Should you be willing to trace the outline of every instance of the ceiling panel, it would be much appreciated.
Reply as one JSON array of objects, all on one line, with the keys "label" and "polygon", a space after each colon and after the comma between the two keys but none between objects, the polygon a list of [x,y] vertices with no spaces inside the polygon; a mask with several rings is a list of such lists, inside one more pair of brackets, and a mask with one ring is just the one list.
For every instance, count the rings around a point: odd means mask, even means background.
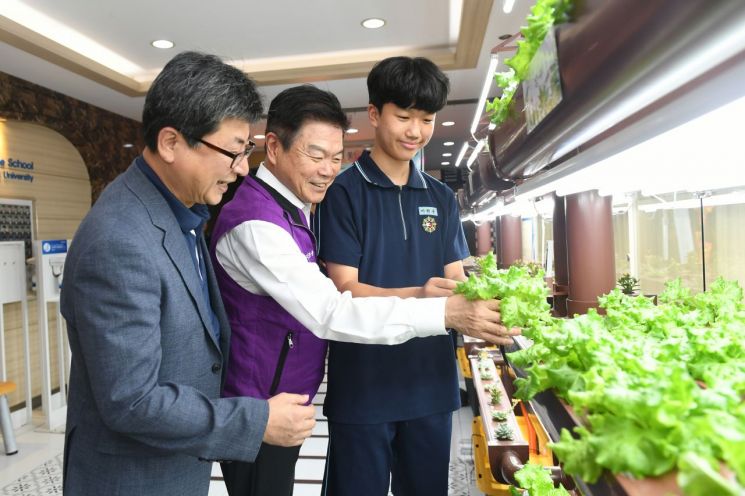
[{"label": "ceiling panel", "polygon": [[[250,2],[243,0],[214,0],[207,2],[192,0],[132,0],[128,2],[103,2],[96,0],[0,0],[0,17],[9,4],[21,2],[77,30],[138,65],[156,72],[178,51],[191,48],[215,53],[230,59],[289,57],[312,53],[407,45],[442,45],[457,41],[458,29],[450,25],[453,10],[459,12],[463,2],[484,0],[333,0]],[[491,48],[500,42],[499,36],[517,32],[534,2],[530,0],[516,0],[512,14],[503,13],[501,0],[494,0],[475,67],[446,71],[451,83],[450,104],[438,114],[438,125],[431,141],[425,150],[426,169],[442,168],[442,161],[454,162],[464,141],[469,138],[469,128],[485,76]],[[0,70],[136,120],[140,119],[144,98],[128,96],[0,41]],[[372,131],[365,111],[355,111],[366,107],[368,102],[365,77],[348,77],[326,80],[314,80],[314,84],[336,94],[344,108],[349,109],[353,127],[361,131],[346,138],[350,146],[372,142]],[[294,84],[261,85],[265,108],[278,93]],[[360,27],[360,20],[372,16],[385,18],[388,22],[384,29],[367,30]],[[162,37],[171,38],[177,45],[173,50],[156,50],[149,45],[150,40]],[[264,122],[252,126],[252,135],[264,130]],[[439,123],[448,120],[456,121],[454,127],[442,127]],[[444,147],[444,141],[455,141],[454,146]],[[452,153],[445,159],[442,153]]]},{"label": "ceiling panel", "polygon": [[[152,40],[164,38],[176,42],[176,50],[199,50],[217,54],[232,60],[244,60],[392,46],[449,46],[450,0],[374,0],[356,1],[316,0],[310,1],[278,0],[267,2],[251,2],[243,0],[182,0],[174,1],[130,0],[126,2],[102,2],[98,0],[23,0],[24,4],[87,36],[147,71],[159,68],[170,58],[172,52],[155,49],[149,45]],[[383,17],[387,22],[383,28],[371,30],[361,28],[360,22],[369,17]]]}]

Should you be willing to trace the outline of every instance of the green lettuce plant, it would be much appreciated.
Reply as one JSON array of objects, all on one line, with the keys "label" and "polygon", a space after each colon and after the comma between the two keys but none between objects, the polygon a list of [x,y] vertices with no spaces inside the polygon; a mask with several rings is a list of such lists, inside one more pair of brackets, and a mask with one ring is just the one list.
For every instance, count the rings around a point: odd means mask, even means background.
[{"label": "green lettuce plant", "polygon": [[502,411],[494,410],[496,411],[492,411],[492,419],[497,422],[506,422],[508,417],[508,413],[506,411]]},{"label": "green lettuce plant", "polygon": [[[528,463],[515,473],[515,478],[519,484],[521,489],[525,490],[531,496],[569,496],[567,490],[561,485],[556,489],[550,475],[550,471],[542,466],[536,464]],[[511,486],[510,490],[512,496],[520,496],[526,494]]]},{"label": "green lettuce plant", "polygon": [[[586,315],[555,322],[533,336],[534,346],[508,355],[511,363],[527,371],[527,377],[516,381],[516,397],[527,399],[550,387],[586,419],[585,425],[574,429],[574,435],[565,430],[553,448],[567,471],[593,483],[605,468],[613,473],[628,473],[635,477],[657,476],[677,468],[679,484],[687,495],[736,495],[745,492],[745,310],[742,290],[737,283],[719,278],[706,292],[694,295],[677,280],[668,283],[656,306],[647,298],[626,296],[618,288],[598,299],[606,317],[591,309]],[[719,463],[727,465],[735,474],[737,480],[728,480],[719,475]]]},{"label": "green lettuce plant", "polygon": [[529,336],[532,332],[550,324],[550,307],[547,301],[548,289],[543,278],[544,274],[540,268],[534,273],[526,266],[513,265],[508,269],[498,269],[493,252],[477,260],[480,270],[480,275],[471,274],[468,280],[460,283],[456,286],[455,293],[463,294],[468,300],[497,298],[501,300],[500,309],[503,323],[509,327],[519,327],[523,329],[523,334]]},{"label": "green lettuce plant", "polygon": [[498,125],[504,122],[508,117],[513,99],[518,87],[527,75],[530,63],[550,30],[556,24],[568,21],[569,15],[573,5],[573,0],[537,0],[526,20],[528,24],[520,29],[523,39],[517,42],[517,51],[514,56],[506,60],[505,64],[509,67],[508,71],[494,74],[494,78],[497,85],[503,90],[501,96],[487,103],[485,110],[490,116],[491,122]]},{"label": "green lettuce plant", "polygon": [[[570,319],[550,318],[542,272],[533,276],[523,267],[498,270],[492,254],[479,260],[483,273],[459,285],[455,290],[470,299],[500,298],[503,321],[509,326],[519,326],[534,343],[529,347],[507,355],[510,363],[526,372],[526,377],[515,380],[517,398],[528,400],[540,392],[551,388],[586,421],[571,432],[564,430],[552,447],[567,472],[594,483],[605,469],[639,478],[660,475],[677,468],[679,484],[687,496],[732,496],[745,494],[745,304],[739,283],[718,278],[705,293],[693,294],[679,279],[667,283],[655,306],[649,298],[625,295],[618,287],[597,300],[605,315],[591,308],[587,314]],[[724,478],[718,471],[722,463],[734,473],[734,478]]]},{"label": "green lettuce plant", "polygon": [[495,430],[495,435],[498,440],[506,441],[507,440],[514,440],[514,431],[509,425],[505,423],[500,423]]}]

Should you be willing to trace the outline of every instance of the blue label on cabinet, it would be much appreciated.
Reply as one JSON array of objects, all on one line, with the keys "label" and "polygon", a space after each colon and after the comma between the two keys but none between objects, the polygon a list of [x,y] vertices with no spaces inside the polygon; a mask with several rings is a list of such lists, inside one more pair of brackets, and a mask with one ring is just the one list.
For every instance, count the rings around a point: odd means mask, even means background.
[{"label": "blue label on cabinet", "polygon": [[43,240],[42,243],[42,254],[52,254],[67,253],[67,240]]}]

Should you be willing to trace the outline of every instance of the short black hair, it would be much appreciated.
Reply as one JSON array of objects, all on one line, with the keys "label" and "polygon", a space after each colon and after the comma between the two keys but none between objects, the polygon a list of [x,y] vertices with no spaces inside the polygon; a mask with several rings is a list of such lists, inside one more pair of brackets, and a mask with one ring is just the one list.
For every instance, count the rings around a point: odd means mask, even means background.
[{"label": "short black hair", "polygon": [[446,105],[449,88],[449,79],[433,62],[425,58],[419,57],[414,58],[401,56],[385,59],[377,63],[369,73],[367,79],[369,102],[380,111],[385,103],[392,103],[401,108],[407,109],[412,108],[434,114]]},{"label": "short black hair", "polygon": [[223,120],[232,118],[247,122],[253,122],[259,119],[264,109],[254,81],[238,69],[225,63],[217,56],[195,52],[182,52],[169,61],[153,82],[146,96],[142,121],[145,144],[151,150],[156,151],[158,133],[165,127],[173,127],[182,133],[190,146],[196,146],[200,138],[217,130]]},{"label": "short black hair", "polygon": [[267,116],[266,133],[271,132],[277,135],[284,149],[290,149],[298,131],[308,121],[314,121],[326,123],[337,126],[345,133],[349,127],[349,120],[336,96],[330,92],[322,90],[312,85],[300,85],[282,91],[271,101]]}]

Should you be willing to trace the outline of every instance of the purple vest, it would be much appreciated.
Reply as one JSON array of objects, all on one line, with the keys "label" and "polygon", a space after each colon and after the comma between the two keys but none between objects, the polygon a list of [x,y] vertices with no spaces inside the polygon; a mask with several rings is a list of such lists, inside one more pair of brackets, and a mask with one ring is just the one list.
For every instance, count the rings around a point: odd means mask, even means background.
[{"label": "purple vest", "polygon": [[267,398],[282,392],[315,395],[323,377],[327,343],[310,332],[271,297],[251,293],[236,283],[215,259],[215,246],[222,236],[243,222],[254,220],[267,221],[287,231],[311,264],[316,262],[315,238],[307,225],[304,214],[275,191],[251,177],[246,177],[231,200],[222,208],[212,232],[210,249],[221,293],[232,331],[228,367],[223,393],[225,397],[245,396]]}]

